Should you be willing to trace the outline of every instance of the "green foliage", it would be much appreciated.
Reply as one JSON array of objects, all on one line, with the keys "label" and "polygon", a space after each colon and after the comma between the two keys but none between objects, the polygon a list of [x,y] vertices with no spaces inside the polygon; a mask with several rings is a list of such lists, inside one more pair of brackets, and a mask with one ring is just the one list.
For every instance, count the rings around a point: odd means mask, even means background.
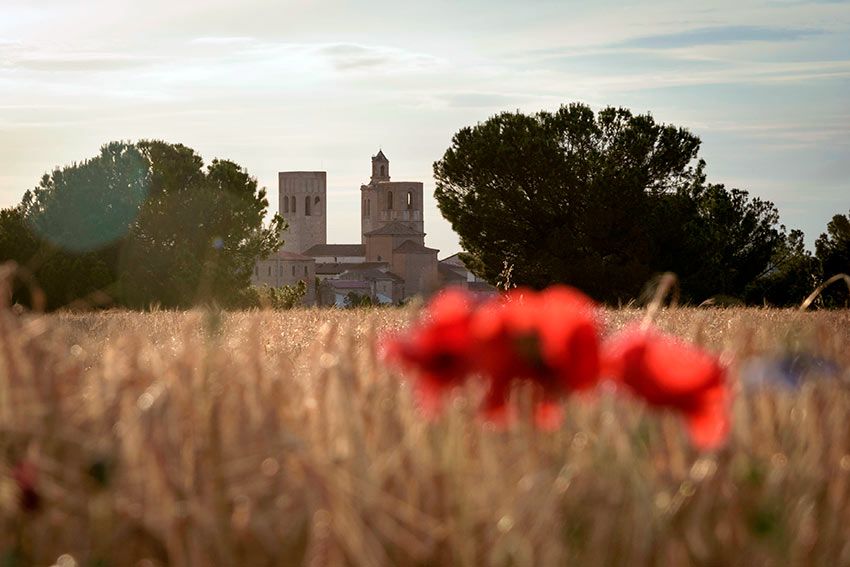
[{"label": "green foliage", "polygon": [[263,217],[268,204],[265,193],[245,170],[230,161],[214,160],[206,169],[201,158],[188,147],[149,140],[135,144],[113,142],[103,147],[97,157],[46,174],[34,191],[27,191],[18,207],[0,212],[0,261],[11,259],[30,270],[47,295],[48,308],[56,308],[105,290],[117,304],[143,308],[155,304],[167,307],[184,307],[199,303],[215,303],[226,306],[243,303],[254,263],[279,248],[283,221],[277,214],[269,227],[263,227]]},{"label": "green foliage", "polygon": [[281,245],[279,235],[284,222],[277,214],[269,228],[262,228],[263,216],[268,205],[264,189],[258,189],[256,180],[243,169],[231,161],[215,160],[204,170],[202,160],[190,148],[155,141],[139,143],[139,147],[151,165],[150,197],[142,207],[123,255],[120,282],[122,296],[129,305],[142,306],[154,300],[166,306],[182,307],[199,302],[217,301],[227,306],[239,301],[236,292],[249,287],[251,272],[257,259],[266,257]]},{"label": "green foliage", "polygon": [[[656,266],[680,274],[682,289],[687,299],[697,302],[716,295],[724,295],[744,299],[747,295],[761,304],[762,299],[752,287],[760,279],[769,275],[776,275],[777,265],[786,263],[792,254],[793,242],[786,242],[789,237],[779,223],[779,212],[772,203],[756,198],[751,199],[746,191],[726,188],[722,185],[706,184],[702,175],[697,182],[681,191],[675,198],[685,202],[676,213],[658,218],[654,224],[661,231],[668,227],[664,238],[657,246],[667,251],[660,254]],[[796,232],[797,243],[802,245],[802,233]],[[806,295],[802,291],[798,303]]]},{"label": "green foliage", "polygon": [[748,288],[748,300],[752,303],[760,303],[777,306],[798,306],[801,302],[817,285],[820,279],[820,267],[817,261],[805,247],[803,231],[792,230],[776,249],[770,262],[768,271],[755,280]]},{"label": "green foliage", "polygon": [[0,261],[13,260],[20,264],[35,255],[39,247],[38,241],[26,223],[23,207],[19,206],[12,208],[0,210]]},{"label": "green foliage", "polygon": [[[134,146],[116,142],[103,147],[98,156],[44,176],[37,187],[25,193],[19,206],[0,212],[0,261],[13,260],[30,273],[47,298],[47,308],[52,309],[80,301],[89,302],[101,290],[114,291],[118,253],[147,189],[147,179],[142,156]],[[13,294],[13,301],[30,304],[30,291],[19,287]]]},{"label": "green foliage", "polygon": [[251,288],[257,292],[257,306],[266,307],[277,310],[288,310],[300,305],[307,292],[308,288],[307,283],[303,280],[299,280],[295,285],[276,287],[262,286],[258,288]]},{"label": "green foliage", "polygon": [[369,295],[362,295],[352,291],[345,296],[344,303],[344,307],[348,309],[352,309],[366,307],[373,307],[374,303]]},{"label": "green foliage", "polygon": [[[838,214],[833,217],[827,226],[827,232],[820,235],[816,242],[816,255],[820,265],[823,278],[829,278],[839,273],[850,274],[850,212],[846,215]],[[827,306],[839,306],[846,305],[850,299],[847,289],[839,285],[834,285],[823,292],[822,299]]]},{"label": "green foliage", "polygon": [[651,249],[650,232],[644,221],[649,207],[648,196],[673,191],[693,174],[689,165],[696,156],[700,141],[686,130],[658,124],[649,115],[633,116],[628,110],[608,108],[595,115],[588,106],[573,103],[553,113],[543,112],[530,116],[519,113],[502,113],[474,127],[464,128],[454,136],[452,145],[434,166],[437,183],[435,194],[440,210],[460,236],[462,247],[475,259],[469,266],[476,274],[495,284],[506,263],[513,267],[513,282],[540,288],[557,281],[571,283],[604,300],[635,295],[652,274],[648,255]]},{"label": "green foliage", "polygon": [[71,252],[88,252],[101,249],[108,244],[125,237],[147,196],[150,182],[149,166],[137,146],[121,142],[113,142],[102,147],[98,156],[44,176],[34,190],[25,194],[23,204],[27,220],[34,233],[57,248]]},{"label": "green foliage", "polygon": [[570,104],[553,113],[503,113],[473,127],[461,129],[440,161],[434,163],[437,205],[458,234],[466,253],[461,256],[468,268],[491,283],[501,282],[505,266],[511,266],[512,283],[539,288],[558,281],[577,286],[600,300],[614,302],[635,298],[652,275],[670,270],[681,275],[684,299],[697,302],[718,294],[742,297],[751,282],[770,271],[771,261],[786,238],[773,203],[750,198],[747,192],[705,182],[704,162],[698,159],[699,138],[683,128],[656,123],[651,115],[634,115],[626,109],[608,108],[596,113],[583,104]]},{"label": "green foliage", "polygon": [[328,282],[316,276],[315,281],[315,285],[316,305],[321,306],[335,306],[335,295]]}]

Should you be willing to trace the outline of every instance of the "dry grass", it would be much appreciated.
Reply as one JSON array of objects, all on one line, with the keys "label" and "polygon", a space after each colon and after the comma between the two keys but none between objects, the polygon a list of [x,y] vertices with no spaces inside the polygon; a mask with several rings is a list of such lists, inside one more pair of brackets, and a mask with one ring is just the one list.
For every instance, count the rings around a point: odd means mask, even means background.
[{"label": "dry grass", "polygon": [[[638,404],[606,394],[568,402],[568,420],[558,432],[542,433],[522,424],[507,433],[479,425],[462,397],[434,424],[418,417],[403,379],[376,361],[372,347],[377,333],[405,325],[412,313],[408,310],[325,311],[312,309],[277,313],[110,313],[28,316],[0,310],[0,562],[21,565],[49,565],[66,553],[83,565],[850,565],[850,314],[762,310],[678,310],[659,313],[659,325],[722,352],[737,379],[738,362],[755,355],[804,350],[836,361],[841,377],[811,381],[799,389],[737,389],[734,432],[728,446],[717,454],[697,455],[673,416],[648,413]],[[37,466],[38,510],[22,510],[11,469],[23,460]],[[606,312],[610,330],[642,315],[637,309]]]}]

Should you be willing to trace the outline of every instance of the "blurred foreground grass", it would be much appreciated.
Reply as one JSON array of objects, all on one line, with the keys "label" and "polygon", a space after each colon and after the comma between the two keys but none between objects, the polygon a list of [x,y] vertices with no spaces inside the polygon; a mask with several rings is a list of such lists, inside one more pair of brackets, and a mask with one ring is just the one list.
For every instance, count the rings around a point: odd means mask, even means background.
[{"label": "blurred foreground grass", "polygon": [[[404,378],[376,361],[373,346],[380,333],[405,326],[414,311],[393,309],[346,311],[309,309],[281,313],[117,312],[36,316],[0,311],[0,558],[2,565],[267,565],[850,565],[850,313],[741,309],[679,309],[660,312],[659,326],[717,351],[731,366],[736,393],[733,434],[726,448],[710,455],[694,452],[674,415],[661,415],[607,393],[570,400],[563,428],[546,434],[522,424],[506,432],[478,423],[464,397],[457,398],[443,419],[429,424],[416,413]],[[643,315],[636,309],[604,312],[609,332]],[[749,381],[756,368],[762,386],[744,387],[741,374]],[[29,496],[21,500],[22,470]]]}]

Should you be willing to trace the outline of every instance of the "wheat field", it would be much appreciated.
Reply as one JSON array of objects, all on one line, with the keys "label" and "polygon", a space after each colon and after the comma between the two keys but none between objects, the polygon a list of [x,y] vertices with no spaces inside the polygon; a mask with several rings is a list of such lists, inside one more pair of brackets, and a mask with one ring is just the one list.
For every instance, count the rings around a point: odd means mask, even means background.
[{"label": "wheat field", "polygon": [[[692,448],[676,417],[647,410],[640,403],[602,392],[570,399],[561,429],[541,432],[524,421],[505,431],[480,422],[472,411],[473,389],[454,399],[441,419],[428,422],[415,409],[407,377],[381,363],[374,346],[383,333],[406,327],[417,307],[399,309],[257,311],[125,312],[34,314],[0,310],[0,561],[4,565],[362,565],[495,565],[850,565],[850,313],[755,309],[665,309],[657,316],[659,326],[720,353],[734,383],[733,433],[724,449],[703,455]],[[608,333],[643,315],[637,308],[604,311]]]}]

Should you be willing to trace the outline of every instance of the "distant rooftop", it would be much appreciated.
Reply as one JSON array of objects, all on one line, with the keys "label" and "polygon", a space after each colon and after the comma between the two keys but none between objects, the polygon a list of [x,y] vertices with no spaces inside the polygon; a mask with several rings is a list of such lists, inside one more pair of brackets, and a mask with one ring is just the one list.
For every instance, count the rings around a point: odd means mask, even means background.
[{"label": "distant rooftop", "polygon": [[459,257],[460,251],[438,261],[441,263],[446,263],[451,265],[460,266],[464,266],[463,262]]},{"label": "distant rooftop", "polygon": [[438,263],[438,272],[444,279],[451,280],[466,281],[466,275],[460,272],[457,268],[450,264],[442,263]]},{"label": "distant rooftop", "polygon": [[316,274],[329,275],[339,274],[346,271],[368,270],[372,269],[385,270],[389,269],[389,263],[385,262],[360,262],[356,263],[318,263],[316,266]]},{"label": "distant rooftop", "polygon": [[406,240],[394,250],[394,252],[424,254],[437,253],[438,249],[429,248],[410,240]]},{"label": "distant rooftop", "polygon": [[392,221],[365,234],[366,236],[375,235],[419,235],[424,234],[409,226],[399,221]]},{"label": "distant rooftop", "polygon": [[353,263],[343,264],[346,270],[358,270],[379,269],[383,269],[385,270],[389,268],[389,262],[362,262],[360,263]]},{"label": "distant rooftop", "polygon": [[404,283],[404,279],[397,275],[389,271],[388,271],[371,268],[370,269],[358,270],[347,270],[340,275],[340,279],[351,280],[367,281],[378,280],[390,280],[399,283]]},{"label": "distant rooftop", "polygon": [[305,255],[314,257],[321,256],[348,257],[365,257],[365,247],[361,244],[318,244],[313,246],[304,252]]},{"label": "distant rooftop", "polygon": [[325,280],[325,283],[336,289],[370,289],[371,287],[370,283],[366,281],[358,280],[332,280],[328,279],[330,280]]},{"label": "distant rooftop", "polygon": [[311,257],[296,253],[282,250],[278,250],[278,251],[271,254],[268,259],[269,260],[277,259],[282,260],[314,261],[315,260]]}]

